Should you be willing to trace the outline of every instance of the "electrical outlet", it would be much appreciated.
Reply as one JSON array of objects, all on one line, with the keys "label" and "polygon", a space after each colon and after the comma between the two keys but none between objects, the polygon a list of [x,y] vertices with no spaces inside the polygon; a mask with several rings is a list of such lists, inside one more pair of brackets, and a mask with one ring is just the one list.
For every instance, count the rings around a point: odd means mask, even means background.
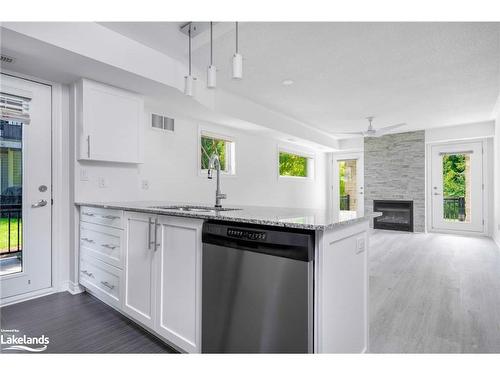
[{"label": "electrical outlet", "polygon": [[142,180],[142,185],[141,183],[142,189],[147,190],[149,189],[149,181],[147,180]]},{"label": "electrical outlet", "polygon": [[106,181],[104,177],[99,177],[98,180],[98,184],[99,188],[106,188],[107,186],[107,185]]},{"label": "electrical outlet", "polygon": [[80,171],[80,181],[89,181],[88,173],[87,169],[83,168],[81,168]]}]

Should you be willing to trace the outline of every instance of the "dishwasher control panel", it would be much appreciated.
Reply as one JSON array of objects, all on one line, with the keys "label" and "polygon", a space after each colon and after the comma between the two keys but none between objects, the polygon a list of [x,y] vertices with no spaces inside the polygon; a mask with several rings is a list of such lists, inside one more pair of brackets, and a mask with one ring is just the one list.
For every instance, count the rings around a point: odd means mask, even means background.
[{"label": "dishwasher control panel", "polygon": [[227,236],[229,237],[247,240],[258,241],[256,240],[262,241],[266,240],[266,233],[261,231],[257,231],[245,230],[238,228],[227,228]]}]

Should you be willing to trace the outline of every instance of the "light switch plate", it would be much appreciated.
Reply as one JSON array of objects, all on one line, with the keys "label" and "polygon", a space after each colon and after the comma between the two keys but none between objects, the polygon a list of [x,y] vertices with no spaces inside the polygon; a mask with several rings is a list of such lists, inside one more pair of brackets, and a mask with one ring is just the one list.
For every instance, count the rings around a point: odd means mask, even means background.
[{"label": "light switch plate", "polygon": [[142,180],[142,181],[141,185],[142,189],[147,190],[149,189],[149,181],[147,180]]}]

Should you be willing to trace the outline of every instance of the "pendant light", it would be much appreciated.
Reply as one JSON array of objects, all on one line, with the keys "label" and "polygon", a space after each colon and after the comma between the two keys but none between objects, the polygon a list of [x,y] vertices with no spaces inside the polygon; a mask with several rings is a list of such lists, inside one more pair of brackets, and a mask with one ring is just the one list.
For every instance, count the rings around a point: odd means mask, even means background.
[{"label": "pendant light", "polygon": [[232,61],[232,78],[235,79],[242,79],[242,61],[243,59],[241,54],[239,54],[238,35],[238,22],[235,23],[236,31],[236,50],[233,56]]},{"label": "pendant light", "polygon": [[216,88],[216,66],[214,65],[213,58],[213,24],[214,23],[210,22],[210,65],[208,66],[207,73],[207,88]]},{"label": "pendant light", "polygon": [[188,46],[189,50],[188,54],[189,58],[189,73],[188,75],[183,78],[185,78],[184,87],[184,94],[187,96],[193,96],[194,86],[194,85],[196,78],[192,76],[191,71],[192,70],[191,63],[191,25],[189,25],[188,34],[188,41],[189,39]]}]

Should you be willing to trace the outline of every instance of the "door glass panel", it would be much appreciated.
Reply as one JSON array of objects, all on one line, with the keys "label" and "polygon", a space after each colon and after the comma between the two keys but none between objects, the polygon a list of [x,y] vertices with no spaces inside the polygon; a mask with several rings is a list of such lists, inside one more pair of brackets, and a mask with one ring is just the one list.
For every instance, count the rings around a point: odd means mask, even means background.
[{"label": "door glass panel", "polygon": [[449,221],[470,223],[471,217],[471,193],[470,154],[464,153],[459,153],[455,154],[447,154],[442,156],[443,174],[443,216],[444,220]]},{"label": "door glass panel", "polygon": [[22,221],[22,180],[23,176],[22,145],[22,124],[18,122],[0,120],[0,275],[6,275],[22,271],[22,244],[23,240]]},{"label": "door glass panel", "polygon": [[355,213],[357,210],[358,201],[357,190],[357,182],[356,178],[357,174],[357,159],[347,160],[338,161],[339,179],[339,183],[340,211],[346,211]]}]

